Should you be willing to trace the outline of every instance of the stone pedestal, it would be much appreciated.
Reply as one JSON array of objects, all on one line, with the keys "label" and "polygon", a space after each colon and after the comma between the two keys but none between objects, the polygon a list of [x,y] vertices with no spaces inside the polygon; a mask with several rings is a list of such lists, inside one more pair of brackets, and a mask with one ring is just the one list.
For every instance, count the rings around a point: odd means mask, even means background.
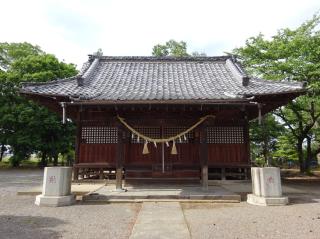
[{"label": "stone pedestal", "polygon": [[42,194],[37,196],[36,197],[35,204],[39,206],[49,206],[53,207],[62,206],[72,205],[75,201],[75,196],[71,194],[71,187],[72,167],[46,167],[44,171],[43,185]]},{"label": "stone pedestal", "polygon": [[247,202],[251,204],[257,205],[268,206],[280,205],[284,205],[288,204],[288,197],[284,197],[282,194],[281,182],[280,173],[280,169],[275,167],[267,167],[263,168],[253,167],[251,168],[252,182],[252,194],[247,194]]}]

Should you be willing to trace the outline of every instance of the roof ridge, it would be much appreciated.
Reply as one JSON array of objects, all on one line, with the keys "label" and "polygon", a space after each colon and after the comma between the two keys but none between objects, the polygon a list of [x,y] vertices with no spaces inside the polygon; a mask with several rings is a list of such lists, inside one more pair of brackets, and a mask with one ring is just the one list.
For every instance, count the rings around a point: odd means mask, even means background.
[{"label": "roof ridge", "polygon": [[231,58],[226,60],[226,66],[230,71],[233,76],[239,81],[240,81],[243,86],[248,86],[249,84],[250,77],[246,74],[241,66],[237,64],[233,58]]},{"label": "roof ridge", "polygon": [[95,58],[87,68],[82,73],[77,75],[77,80],[78,86],[83,86],[86,82],[90,78],[94,71],[97,67],[99,63],[100,59],[101,58]]},{"label": "roof ridge", "polygon": [[223,56],[188,56],[184,57],[166,56],[156,57],[158,56],[105,56],[89,55],[89,61],[94,59],[98,59],[108,61],[226,61],[226,60],[231,58],[232,57],[227,55]]}]

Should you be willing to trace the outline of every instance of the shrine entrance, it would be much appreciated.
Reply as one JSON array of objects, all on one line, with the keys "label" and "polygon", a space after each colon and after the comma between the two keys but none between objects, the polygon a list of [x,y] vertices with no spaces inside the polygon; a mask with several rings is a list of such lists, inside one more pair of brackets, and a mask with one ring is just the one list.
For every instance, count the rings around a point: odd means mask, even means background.
[{"label": "shrine entrance", "polygon": [[[184,136],[177,139],[175,143],[176,152],[173,152],[173,142],[163,143],[148,143],[148,154],[143,154],[143,152],[145,141],[135,136],[131,135],[130,140],[127,145],[127,149],[125,157],[125,179],[136,178],[171,178],[200,179],[199,142],[197,139],[197,130],[193,130]],[[147,127],[134,127],[138,132],[151,138],[168,138],[176,135],[186,130],[188,127],[174,126],[149,126]]]}]

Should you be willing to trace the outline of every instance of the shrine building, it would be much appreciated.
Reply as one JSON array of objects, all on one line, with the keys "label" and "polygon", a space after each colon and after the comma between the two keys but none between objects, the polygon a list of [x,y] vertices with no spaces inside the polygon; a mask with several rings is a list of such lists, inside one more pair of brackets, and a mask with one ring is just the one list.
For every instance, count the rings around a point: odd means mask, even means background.
[{"label": "shrine building", "polygon": [[205,57],[127,57],[95,56],[91,55],[79,74],[73,77],[44,83],[26,83],[21,90],[21,94],[60,114],[64,121],[71,120],[77,125],[74,170],[74,179],[98,177],[103,178],[116,177],[117,188],[122,188],[122,180],[150,181],[155,180],[182,182],[192,181],[201,182],[203,187],[207,187],[209,179],[248,179],[250,166],[250,144],[248,122],[275,109],[286,104],[306,91],[302,83],[285,81],[269,81],[247,75],[233,56]]}]

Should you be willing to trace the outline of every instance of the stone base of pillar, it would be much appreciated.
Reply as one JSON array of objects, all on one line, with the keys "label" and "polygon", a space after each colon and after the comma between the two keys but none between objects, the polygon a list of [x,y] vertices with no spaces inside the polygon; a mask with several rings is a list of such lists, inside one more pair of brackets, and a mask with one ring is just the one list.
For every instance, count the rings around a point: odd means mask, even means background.
[{"label": "stone base of pillar", "polygon": [[118,188],[118,189],[111,190],[114,192],[127,192],[127,189],[122,188]]},{"label": "stone base of pillar", "polygon": [[76,200],[75,199],[75,195],[71,194],[72,195],[62,196],[45,196],[41,194],[36,196],[35,204],[39,206],[54,207],[64,206],[68,206],[74,204]]},{"label": "stone base of pillar", "polygon": [[257,196],[253,194],[248,194],[247,197],[247,203],[254,205],[263,206],[280,206],[288,204],[288,203],[289,202],[288,197],[281,196],[283,197],[269,197]]}]

